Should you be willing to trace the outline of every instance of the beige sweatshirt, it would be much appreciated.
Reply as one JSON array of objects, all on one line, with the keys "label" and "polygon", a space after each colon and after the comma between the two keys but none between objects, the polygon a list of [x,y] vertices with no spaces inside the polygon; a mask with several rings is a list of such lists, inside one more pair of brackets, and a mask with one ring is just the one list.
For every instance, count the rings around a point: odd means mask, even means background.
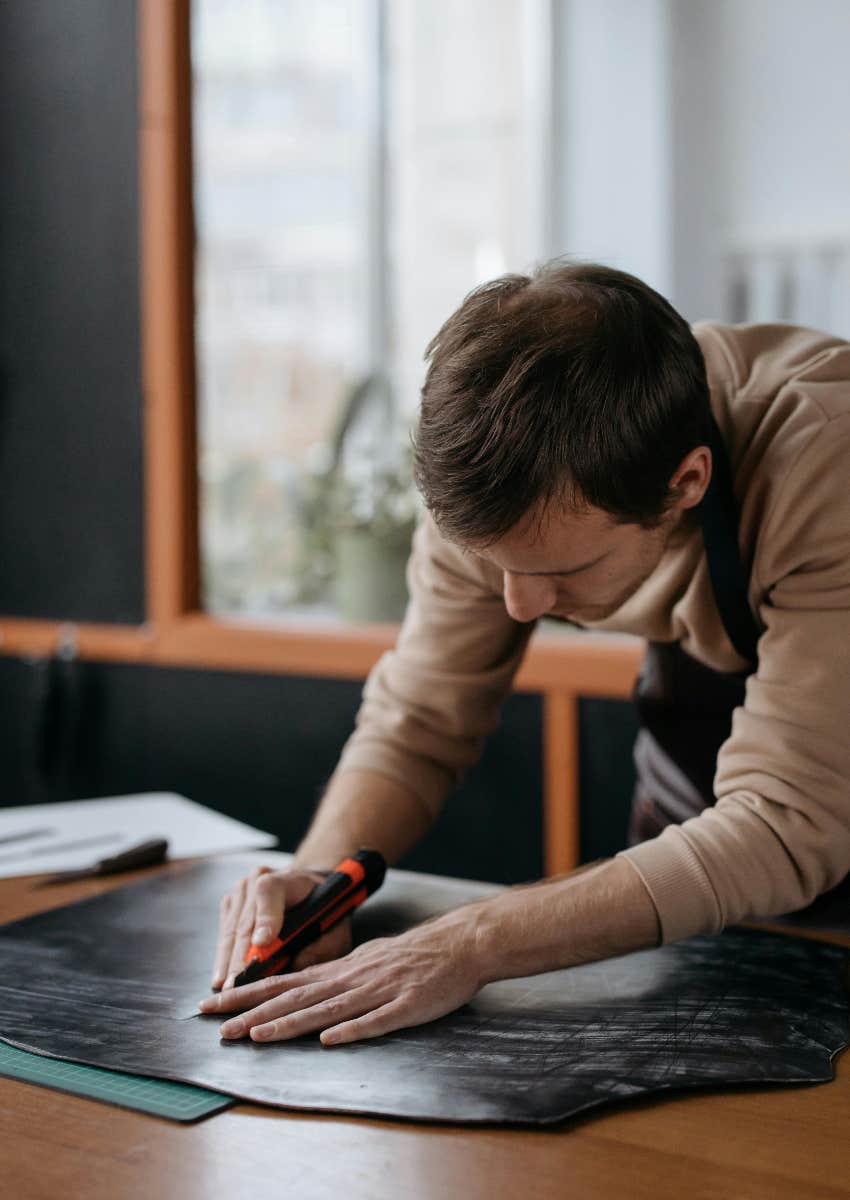
[{"label": "beige sweatshirt", "polygon": [[[850,343],[812,330],[788,325],[727,325],[704,321],[692,326],[706,360],[712,406],[727,446],[740,513],[739,541],[744,561],[751,571],[750,602],[762,628],[758,670],[747,682],[745,705],[734,713],[732,732],[718,755],[714,807],[623,854],[639,874],[657,909],[664,941],[712,931],[746,917],[767,917],[801,908],[850,872]],[[479,755],[526,648],[532,627],[514,622],[503,607],[500,571],[444,541],[428,516],[416,532],[408,572],[410,602],[396,648],[381,659],[367,681],[355,731],[345,747],[339,769],[364,768],[392,777],[414,791],[436,815],[446,793]],[[686,652],[719,671],[739,671],[746,666],[728,641],[714,601],[699,528],[674,535],[657,569],[617,612],[592,627],[666,641],[679,639]]]}]

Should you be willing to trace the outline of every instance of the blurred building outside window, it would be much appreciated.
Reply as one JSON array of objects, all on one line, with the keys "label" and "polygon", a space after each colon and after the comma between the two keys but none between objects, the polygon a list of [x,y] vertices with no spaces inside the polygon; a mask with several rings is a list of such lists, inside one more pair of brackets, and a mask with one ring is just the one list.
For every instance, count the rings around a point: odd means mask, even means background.
[{"label": "blurred building outside window", "polygon": [[204,604],[208,611],[265,618],[281,615],[394,619],[404,611],[403,567],[418,506],[410,481],[409,438],[423,375],[423,349],[443,321],[475,284],[544,257],[550,156],[549,0],[193,0],[192,53],[200,509]]}]

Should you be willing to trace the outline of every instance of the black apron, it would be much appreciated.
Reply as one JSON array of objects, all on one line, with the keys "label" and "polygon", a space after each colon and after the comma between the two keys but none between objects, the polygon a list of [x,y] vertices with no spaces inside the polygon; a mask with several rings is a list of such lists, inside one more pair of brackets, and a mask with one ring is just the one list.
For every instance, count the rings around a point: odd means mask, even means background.
[{"label": "black apron", "polygon": [[[759,629],[748,602],[748,577],[738,548],[738,516],[728,459],[720,431],[712,417],[709,444],[712,454],[712,476],[699,510],[709,575],[717,607],[730,642],[749,666],[739,674],[714,671],[683,651],[679,643],[649,642],[633,695],[641,723],[634,750],[637,775],[628,839],[632,845],[657,835],[667,824],[683,822],[714,803],[713,782],[719,749],[731,732],[733,710],[744,703],[746,678],[757,669]],[[794,923],[812,927],[850,930],[850,877],[794,916]]]}]

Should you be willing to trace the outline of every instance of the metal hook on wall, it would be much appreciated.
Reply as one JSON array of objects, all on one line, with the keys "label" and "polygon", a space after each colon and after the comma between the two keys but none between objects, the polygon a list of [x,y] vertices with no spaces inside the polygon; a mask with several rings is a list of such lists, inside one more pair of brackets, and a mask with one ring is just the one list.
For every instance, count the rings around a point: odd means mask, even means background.
[{"label": "metal hook on wall", "polygon": [[30,685],[28,690],[29,732],[25,737],[24,770],[28,794],[25,799],[31,803],[58,801],[71,798],[73,788],[72,777],[76,759],[81,719],[81,687],[77,629],[73,624],[60,626],[57,636],[55,651],[50,657],[30,657],[24,660],[30,672]]}]

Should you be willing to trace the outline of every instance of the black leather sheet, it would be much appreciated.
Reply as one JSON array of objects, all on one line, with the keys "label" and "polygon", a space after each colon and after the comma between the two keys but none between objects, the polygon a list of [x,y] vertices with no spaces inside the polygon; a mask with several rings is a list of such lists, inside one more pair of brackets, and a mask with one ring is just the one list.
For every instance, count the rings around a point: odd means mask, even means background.
[{"label": "black leather sheet", "polygon": [[[188,865],[137,885],[0,928],[0,1036],[18,1046],[103,1067],[194,1083],[245,1099],[284,1107],[456,1122],[550,1123],[604,1102],[675,1088],[753,1083],[826,1081],[833,1077],[831,1058],[848,1041],[847,953],[838,947],[777,934],[736,930],[600,963],[487,986],[468,1006],[434,1023],[345,1047],[321,1047],[316,1035],[285,1043],[222,1042],[217,1034],[221,1018],[197,1015],[196,1001],[207,992],[218,900],[246,868],[234,861]],[[384,888],[358,913],[358,939],[392,932],[496,888],[404,872],[390,872]]]}]

